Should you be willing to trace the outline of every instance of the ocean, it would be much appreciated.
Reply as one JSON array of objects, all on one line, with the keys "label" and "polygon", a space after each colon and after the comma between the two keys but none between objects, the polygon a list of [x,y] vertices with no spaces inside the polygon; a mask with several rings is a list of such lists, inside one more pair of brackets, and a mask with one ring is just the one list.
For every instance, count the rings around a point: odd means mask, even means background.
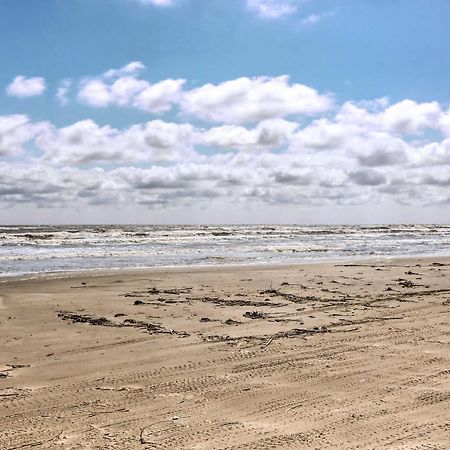
[{"label": "ocean", "polygon": [[310,226],[283,225],[171,226],[143,225],[46,226],[0,226],[0,276],[6,276],[87,270],[133,268],[145,268],[161,266],[184,266],[224,264],[270,264],[299,263],[332,260],[347,260],[376,257],[419,256],[450,256],[450,225]]}]

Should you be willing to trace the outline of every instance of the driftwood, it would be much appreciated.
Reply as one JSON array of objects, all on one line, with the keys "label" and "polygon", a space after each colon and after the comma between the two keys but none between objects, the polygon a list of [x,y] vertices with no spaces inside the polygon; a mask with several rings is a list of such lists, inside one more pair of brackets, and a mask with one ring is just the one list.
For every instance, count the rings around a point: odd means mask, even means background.
[{"label": "driftwood", "polygon": [[262,348],[266,348],[268,346],[273,342],[274,338],[274,336],[272,336],[262,347]]}]

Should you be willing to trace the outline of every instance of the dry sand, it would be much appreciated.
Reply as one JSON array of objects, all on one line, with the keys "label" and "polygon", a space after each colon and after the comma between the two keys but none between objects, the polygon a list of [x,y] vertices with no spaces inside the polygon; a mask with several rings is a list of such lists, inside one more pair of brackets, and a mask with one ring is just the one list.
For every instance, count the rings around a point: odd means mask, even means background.
[{"label": "dry sand", "polygon": [[359,264],[325,264],[267,268],[252,267],[166,270],[98,275],[78,275],[57,279],[0,282],[0,449],[52,448],[73,449],[327,449],[450,449],[450,261],[443,258],[368,262]]}]

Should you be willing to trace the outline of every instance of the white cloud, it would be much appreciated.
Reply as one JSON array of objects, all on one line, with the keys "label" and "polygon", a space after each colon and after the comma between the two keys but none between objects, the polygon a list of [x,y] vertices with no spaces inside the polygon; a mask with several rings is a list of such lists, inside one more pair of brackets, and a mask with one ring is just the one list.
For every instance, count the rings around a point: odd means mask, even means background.
[{"label": "white cloud", "polygon": [[299,0],[246,0],[246,4],[249,10],[253,11],[259,16],[263,18],[272,19],[276,19],[294,14],[298,10],[298,6]]},{"label": "white cloud", "polygon": [[[250,12],[254,13],[259,17],[265,19],[279,19],[291,16],[298,12],[300,4],[306,0],[242,0]],[[312,14],[302,19],[300,23],[303,25],[312,25],[322,20],[335,14],[335,12],[326,12],[319,14]],[[142,4],[156,6],[165,7],[174,6],[179,0],[137,0]]]},{"label": "white cloud", "polygon": [[164,7],[171,6],[175,4],[176,0],[138,0],[143,4],[147,4],[151,5]]},{"label": "white cloud", "polygon": [[289,76],[272,77],[238,78],[215,85],[208,84],[189,90],[184,90],[186,79],[166,79],[152,84],[135,76],[144,66],[139,62],[133,62],[119,69],[110,69],[99,76],[86,78],[81,81],[78,96],[79,102],[95,107],[105,107],[110,106],[131,107],[151,113],[158,114],[170,111],[174,106],[179,106],[183,114],[208,121],[238,124],[301,114],[315,114],[331,108],[333,102],[330,96],[319,94],[315,89],[298,83],[289,83]]},{"label": "white cloud", "polygon": [[[143,103],[138,107],[161,112],[169,105],[180,104],[183,116],[220,122],[215,126],[153,120],[121,129],[84,120],[59,128],[47,122],[33,122],[25,115],[0,116],[0,157],[21,157],[21,162],[0,164],[0,203],[5,204],[31,204],[40,206],[133,205],[168,208],[198,204],[247,203],[257,202],[273,205],[361,205],[388,202],[395,205],[423,205],[449,201],[450,138],[446,137],[449,112],[436,102],[422,103],[406,100],[390,105],[386,99],[345,104],[336,111],[330,110],[331,100],[308,87],[289,83],[287,77],[231,80],[218,85],[206,85],[183,93],[182,86],[167,79],[151,85],[135,76],[142,68],[138,64],[89,80],[100,82],[106,98],[95,96],[97,104],[133,107],[138,100]],[[296,114],[320,114],[320,116],[301,126]],[[147,90],[156,85],[155,92]],[[436,138],[440,130],[443,136]]]},{"label": "white cloud", "polygon": [[376,170],[368,169],[363,169],[355,171],[349,173],[349,177],[351,181],[358,185],[367,186],[377,186],[386,183],[386,179],[385,175],[381,172]]},{"label": "white cloud", "polygon": [[304,26],[310,26],[314,25],[327,18],[333,17],[336,13],[336,11],[330,11],[322,13],[311,14],[303,18],[300,23]]},{"label": "white cloud", "polygon": [[21,98],[37,96],[42,95],[46,89],[45,79],[41,77],[32,77],[28,78],[21,75],[19,75],[7,86],[6,91],[8,95],[17,97]]},{"label": "white cloud", "polygon": [[326,119],[320,119],[315,121],[309,126],[301,130],[294,136],[293,145],[312,148],[318,150],[327,149],[329,150],[340,146],[348,136],[348,130],[340,124],[333,123]]},{"label": "white cloud", "polygon": [[48,166],[37,164],[0,164],[0,203],[11,205],[24,203],[47,207],[60,207],[81,208],[88,205],[141,206],[171,208],[204,202],[209,205],[213,197],[215,203],[230,202],[234,204],[257,201],[274,205],[356,205],[380,202],[386,200],[408,204],[429,204],[433,199],[448,198],[448,172],[441,167],[429,168],[426,172],[416,168],[403,168],[393,171],[388,168],[369,169],[357,167],[352,170],[333,167],[332,155],[327,156],[320,167],[308,167],[301,156],[287,153],[282,156],[266,153],[260,154],[239,153],[223,155],[213,155],[207,159],[145,168],[124,166],[112,169]]},{"label": "white cloud", "polygon": [[[378,105],[378,110],[373,112],[352,102],[348,102],[344,104],[336,117],[336,121],[354,129],[379,131],[383,130],[398,134],[419,134],[428,128],[439,128],[442,115],[441,107],[437,102],[423,103],[418,103],[412,100],[407,99],[390,106],[385,105],[382,101]],[[385,109],[379,109],[383,106],[387,106]]]},{"label": "white cloud", "polygon": [[400,165],[401,164],[407,164],[408,160],[408,155],[414,151],[406,142],[401,139],[386,133],[376,132],[372,132],[361,138],[354,141],[351,146],[353,152],[362,166],[375,167]]},{"label": "white cloud", "polygon": [[88,119],[60,129],[54,129],[49,132],[42,135],[37,138],[37,145],[46,152],[45,159],[50,160],[56,163],[74,164],[87,163],[93,161],[100,161],[123,160],[124,155],[113,144],[118,132],[109,126],[99,127],[93,120]]},{"label": "white cloud", "polygon": [[283,119],[271,119],[260,122],[254,129],[248,129],[242,126],[226,125],[212,128],[206,131],[199,136],[199,141],[204,145],[222,148],[231,148],[243,150],[250,150],[261,149],[265,150],[282,146],[288,142],[299,125],[293,122],[289,122]]},{"label": "white cloud", "polygon": [[182,88],[186,81],[182,79],[167,79],[151,85],[149,84],[134,97],[133,102],[133,106],[144,111],[156,113],[160,113],[168,111],[172,108],[172,105],[179,103],[182,95]]},{"label": "white cloud", "polygon": [[439,127],[442,132],[445,136],[450,137],[450,107],[446,112],[442,114],[439,120]]},{"label": "white cloud", "polygon": [[82,80],[78,94],[79,101],[85,104],[95,107],[106,107],[111,105],[123,107],[132,107],[152,113],[162,113],[170,110],[174,104],[179,101],[185,80],[176,80],[168,79],[152,84],[144,80],[136,78],[136,75],[146,67],[142,63],[137,61],[129,64],[119,69],[110,69],[98,77],[89,78]]},{"label": "white cloud", "polygon": [[81,102],[96,107],[103,107],[107,106],[112,102],[112,98],[109,87],[103,81],[94,79],[83,82],[80,90],[78,94],[78,97]]},{"label": "white cloud", "polygon": [[182,161],[187,162],[191,159],[195,158],[192,148],[195,141],[195,128],[189,124],[183,124],[169,123],[159,120],[154,120],[143,124],[135,125],[124,131],[122,135],[122,146],[137,149],[142,156],[139,158],[149,162]]},{"label": "white cloud", "polygon": [[63,106],[67,105],[69,101],[68,97],[68,93],[70,89],[72,84],[72,80],[68,79],[63,79],[60,83],[56,93],[56,97],[59,104]]},{"label": "white cloud", "polygon": [[49,127],[49,124],[45,122],[32,123],[28,117],[24,115],[9,115],[5,116],[0,116],[0,156],[13,156],[21,153],[24,145]]},{"label": "white cloud", "polygon": [[446,139],[440,143],[436,142],[428,143],[414,150],[410,155],[411,164],[415,167],[425,167],[434,166],[440,167],[445,166],[450,166],[450,139]]},{"label": "white cloud", "polygon": [[436,102],[424,103],[420,103],[410,100],[404,100],[386,109],[382,115],[382,120],[384,128],[393,132],[400,134],[416,134],[421,132],[427,128],[437,128],[439,124],[439,118],[441,114],[440,105]]},{"label": "white cloud", "polygon": [[273,78],[265,77],[248,78],[244,77],[219,84],[207,84],[185,93],[182,99],[181,108],[185,114],[197,117],[206,121],[232,123],[239,123],[256,122],[266,119],[301,114],[314,114],[325,111],[331,108],[333,102],[329,96],[320,94],[315,90],[305,85],[294,83],[290,84],[288,75]]},{"label": "white cloud", "polygon": [[301,20],[301,24],[306,25],[312,25],[318,23],[322,18],[322,16],[318,14],[312,14],[306,17]]},{"label": "white cloud", "polygon": [[14,206],[22,203],[27,204],[33,204],[39,207],[58,207],[63,208],[70,204],[79,205],[84,192],[91,192],[93,196],[102,195],[103,177],[105,172],[101,169],[82,170],[69,168],[53,168],[36,164],[12,164],[0,163],[0,199],[2,203]]},{"label": "white cloud", "polygon": [[111,69],[105,72],[104,75],[107,78],[113,78],[130,75],[136,75],[145,70],[145,65],[140,61],[133,61],[118,69]]},{"label": "white cloud", "polygon": [[102,127],[91,120],[84,120],[66,127],[58,129],[54,127],[42,133],[36,137],[36,144],[44,153],[44,160],[56,164],[80,164],[109,162],[116,163],[131,163],[139,161],[144,161],[152,164],[183,159],[185,161],[194,155],[192,149],[192,143],[194,136],[194,128],[188,124],[180,124],[168,123],[158,120],[152,121],[145,124],[135,125],[123,131],[107,126]]}]

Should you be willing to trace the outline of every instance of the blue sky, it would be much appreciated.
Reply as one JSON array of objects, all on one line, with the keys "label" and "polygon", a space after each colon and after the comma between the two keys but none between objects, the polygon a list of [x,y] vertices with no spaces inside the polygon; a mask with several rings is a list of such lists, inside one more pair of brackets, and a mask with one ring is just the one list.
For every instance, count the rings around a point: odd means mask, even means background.
[{"label": "blue sky", "polygon": [[[5,0],[0,3],[0,89],[0,202],[5,222],[80,221],[114,222],[117,208],[126,208],[131,221],[155,222],[269,222],[275,217],[284,222],[333,222],[448,221],[450,145],[450,57],[450,2],[441,0]],[[55,95],[64,84],[68,88],[63,100]],[[41,181],[37,173],[49,174]]]}]

